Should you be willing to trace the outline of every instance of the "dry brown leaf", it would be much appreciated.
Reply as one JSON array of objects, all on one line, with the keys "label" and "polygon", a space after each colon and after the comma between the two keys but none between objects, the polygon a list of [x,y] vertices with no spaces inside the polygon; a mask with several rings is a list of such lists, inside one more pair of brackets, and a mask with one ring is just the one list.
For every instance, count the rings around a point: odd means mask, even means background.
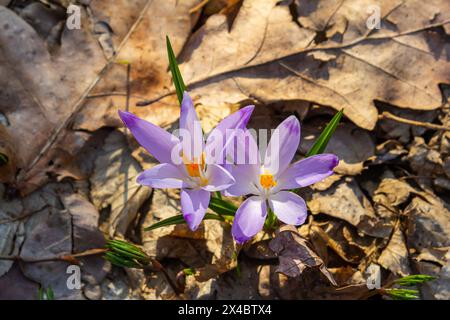
[{"label": "dry brown leaf", "polygon": [[3,125],[0,122],[0,182],[5,183],[12,182],[14,178],[16,171],[17,166],[20,166],[16,158],[15,149],[12,143],[11,138]]},{"label": "dry brown leaf", "polygon": [[[12,11],[4,7],[0,7],[0,42],[3,49],[0,58],[0,72],[4,75],[0,81],[2,89],[0,109],[10,124],[7,129],[17,150],[18,163],[22,164],[16,183],[24,195],[46,182],[46,167],[59,156],[54,148],[72,149],[62,141],[68,124],[79,110],[88,94],[107,96],[101,103],[96,99],[89,100],[90,105],[85,106],[85,112],[79,116],[78,122],[88,122],[77,127],[96,129],[106,124],[121,125],[116,112],[118,106],[125,108],[125,98],[123,94],[116,100],[109,98],[110,92],[116,92],[116,88],[124,88],[126,83],[126,68],[122,65],[111,66],[111,59],[114,53],[118,53],[117,59],[130,61],[133,65],[132,88],[135,95],[145,95],[151,90],[156,90],[151,85],[170,86],[170,78],[167,72],[167,62],[164,38],[166,33],[170,35],[175,48],[179,50],[189,33],[191,25],[188,9],[197,1],[157,1],[139,0],[130,5],[128,1],[113,2],[98,0],[89,2],[87,11],[82,7],[81,30],[68,30],[63,23],[60,44],[56,49],[49,51],[45,42],[32,27]],[[176,119],[172,110],[163,104],[161,111],[170,122]],[[154,115],[155,107],[140,109],[142,115]],[[173,101],[172,106],[176,107],[175,100],[171,96],[169,101]],[[22,38],[27,38],[27,46],[23,45]],[[167,26],[163,33],[160,29],[162,24]],[[134,108],[137,99],[131,101]],[[111,113],[106,112],[112,108]]]},{"label": "dry brown leaf", "polygon": [[430,176],[442,175],[444,173],[443,167],[443,163],[440,152],[434,148],[427,145],[422,137],[415,137],[411,147],[408,154],[407,158],[410,163],[411,167],[418,175],[431,177]]},{"label": "dry brown leaf", "polygon": [[408,246],[414,248],[420,252],[424,248],[433,248],[446,247],[450,246],[450,213],[443,201],[433,195],[429,194],[422,194],[426,200],[420,197],[414,197],[410,204],[404,210],[407,215],[408,213]]},{"label": "dry brown leaf", "polygon": [[[98,211],[83,197],[66,192],[72,189],[67,185],[46,185],[42,190],[34,191],[24,202],[24,207],[35,206],[40,209],[28,218],[25,223],[25,239],[20,252],[20,258],[25,261],[30,260],[53,259],[66,255],[77,253],[81,250],[98,248],[104,244],[103,237],[98,228]],[[70,289],[67,285],[67,280],[69,276],[66,271],[71,263],[55,260],[51,261],[30,263],[25,262],[21,264],[23,272],[26,277],[39,283],[45,288],[51,286],[57,299],[83,299],[83,291],[78,289]],[[91,284],[99,283],[106,275],[105,262],[102,258],[93,256],[79,259],[82,281]]]},{"label": "dry brown leaf", "polygon": [[[335,132],[331,138],[324,152],[336,154],[340,159],[338,166],[334,169],[336,173],[344,175],[356,175],[361,173],[364,168],[364,162],[375,154],[375,146],[372,138],[367,131],[356,127],[352,124],[345,123],[338,126]],[[302,142],[300,148],[301,153],[306,154],[319,136],[326,124],[326,121],[307,121],[302,127]],[[352,143],[347,142],[352,141]]]},{"label": "dry brown leaf", "polygon": [[279,261],[279,265],[277,271],[289,277],[296,277],[300,276],[306,268],[318,268],[333,285],[337,286],[337,284],[319,256],[313,251],[309,247],[306,240],[299,235],[297,229],[292,226],[282,226],[277,235],[270,243],[270,248],[278,255]]},{"label": "dry brown leaf", "polygon": [[400,214],[398,207],[404,203],[408,200],[411,193],[415,193],[415,191],[407,182],[396,179],[388,178],[384,178],[379,185],[375,191],[373,197],[374,206],[378,215],[384,217],[394,219],[396,215]]},{"label": "dry brown leaf", "polygon": [[[206,105],[217,105],[224,102],[233,103],[252,97],[265,102],[298,99],[311,101],[338,109],[344,108],[344,113],[359,126],[368,129],[373,129],[377,120],[377,110],[373,104],[374,100],[385,101],[396,106],[421,110],[435,109],[441,106],[439,83],[448,83],[450,80],[446,71],[445,41],[439,33],[432,31],[420,31],[448,23],[448,5],[445,0],[436,1],[432,7],[420,1],[412,1],[412,5],[403,5],[386,0],[381,3],[382,16],[392,19],[399,27],[393,32],[392,23],[382,25],[381,30],[369,30],[365,24],[371,13],[367,11],[370,6],[379,3],[371,0],[359,1],[349,1],[339,4],[334,1],[319,5],[312,3],[307,14],[321,28],[315,32],[292,21],[287,3],[272,1],[259,2],[254,0],[246,0],[243,4],[229,32],[225,16],[211,16],[206,23],[188,42],[183,53],[181,69],[194,94],[199,95],[199,102]],[[330,30],[344,32],[339,41],[333,39],[317,44],[312,40],[333,24],[338,26]],[[430,14],[420,18],[416,12],[422,7]],[[415,23],[404,25],[403,20],[412,21],[411,16],[420,19]],[[344,19],[352,22],[343,29]],[[306,53],[314,50],[314,56]],[[289,37],[278,36],[288,33]],[[300,17],[307,15],[300,11]]]},{"label": "dry brown leaf", "polygon": [[446,264],[441,268],[432,263],[423,261],[416,263],[416,267],[420,273],[432,275],[436,277],[436,279],[432,281],[422,284],[420,290],[423,298],[429,300],[429,299],[448,300],[450,299],[450,251],[447,251],[445,258]]},{"label": "dry brown leaf", "polygon": [[110,210],[106,232],[112,237],[115,235],[124,235],[130,224],[136,217],[138,210],[146,199],[150,196],[151,188],[145,187],[136,183],[137,176],[142,170],[138,162],[132,157],[124,135],[117,131],[113,131],[106,138],[103,147],[95,161],[94,171],[90,179],[91,185],[91,197],[95,206],[100,210],[105,209]]},{"label": "dry brown leaf", "polygon": [[[142,20],[133,32],[117,56],[117,61],[124,61],[131,64],[130,85],[131,93],[129,111],[157,125],[164,126],[169,125],[179,117],[179,104],[175,95],[167,95],[156,101],[150,106],[139,107],[135,104],[151,101],[154,96],[154,92],[172,91],[171,75],[168,71],[169,62],[167,56],[166,35],[169,36],[175,53],[179,52],[190,33],[195,21],[191,21],[189,10],[199,1],[195,0],[178,1],[170,0],[146,1],[140,0],[135,8],[131,9],[127,1],[120,1],[118,5],[111,5],[109,1],[95,1],[91,5],[94,15],[99,17],[100,21],[107,21],[109,26],[114,32],[112,39],[114,50],[119,47],[121,36],[126,34],[131,26],[126,19],[122,18],[124,9],[136,18],[142,12]],[[127,67],[123,65],[118,64],[112,66],[92,91],[82,110],[75,120],[73,128],[93,131],[103,126],[122,126],[117,112],[120,109],[125,111],[126,105]],[[147,2],[148,8],[142,11]]]},{"label": "dry brown leaf", "polygon": [[26,278],[23,274],[18,263],[16,263],[9,271],[6,275],[0,277],[0,288],[8,288],[8,290],[0,290],[0,300],[36,300],[38,297],[38,293],[39,287],[38,283],[32,281]]},{"label": "dry brown leaf", "polygon": [[354,179],[348,178],[335,184],[329,189],[325,191],[312,193],[312,199],[307,202],[309,208],[313,214],[323,213],[347,221],[364,233],[372,236],[385,238],[389,236],[393,226],[390,219],[384,220],[377,216],[370,202],[361,190],[359,186]]},{"label": "dry brown leaf", "polygon": [[402,232],[398,226],[394,232],[387,246],[383,251],[378,259],[378,263],[385,268],[403,277],[411,274],[411,271],[409,263],[409,259],[408,250],[406,246],[404,237]]},{"label": "dry brown leaf", "polygon": [[[235,268],[237,263],[237,249],[231,235],[231,225],[214,220],[204,220],[198,229],[194,232],[189,230],[186,224],[182,224],[174,226],[170,226],[149,231],[142,231],[144,249],[150,256],[154,256],[158,259],[169,258],[176,258],[181,260],[182,262],[195,269],[195,277],[197,281],[203,282]],[[181,213],[179,198],[179,193],[172,191],[154,190],[150,211],[143,224],[144,228],[150,226],[158,221]]]},{"label": "dry brown leaf", "polygon": [[[105,64],[105,60],[102,53],[97,48],[96,37],[85,30],[74,32],[65,29],[61,36],[62,47],[56,52],[50,54],[43,41],[32,27],[10,10],[4,7],[0,7],[0,42],[3,49],[0,57],[1,79],[2,94],[0,110],[11,124],[6,128],[16,148],[17,156],[23,170],[18,179],[21,183],[27,179],[27,175],[41,155],[41,152],[71,115],[75,108],[77,101]],[[81,21],[86,30],[90,23],[84,10]],[[22,39],[27,38],[25,46]],[[84,63],[89,59],[89,64]]]},{"label": "dry brown leaf", "polygon": [[[20,218],[24,211],[22,203],[18,198],[11,201],[1,200],[0,202],[0,255],[8,256],[13,255],[17,255],[19,252],[24,239],[23,223]],[[0,260],[0,277],[7,273],[12,266],[14,261],[4,260]],[[0,199],[3,197],[2,192],[0,192]]]}]

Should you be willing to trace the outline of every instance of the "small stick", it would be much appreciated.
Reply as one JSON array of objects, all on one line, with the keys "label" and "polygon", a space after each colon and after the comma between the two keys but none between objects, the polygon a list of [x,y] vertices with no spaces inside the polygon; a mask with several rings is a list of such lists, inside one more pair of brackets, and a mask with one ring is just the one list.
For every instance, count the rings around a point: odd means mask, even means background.
[{"label": "small stick", "polygon": [[34,263],[56,261],[77,262],[76,258],[89,256],[101,254],[107,251],[107,249],[101,248],[94,249],[90,249],[79,253],[57,256],[49,257],[45,258],[29,259],[25,259],[20,256],[16,255],[12,256],[6,256],[0,255],[0,260],[8,260],[19,261],[29,263]]},{"label": "small stick", "polygon": [[[89,95],[85,98],[91,99],[104,97],[113,96],[127,96],[127,92],[123,92],[114,91],[110,92],[102,92]],[[141,96],[135,95],[131,95],[132,98],[134,98],[142,100],[147,100],[147,98]]]},{"label": "small stick", "polygon": [[198,11],[204,7],[209,1],[210,0],[204,0],[189,10],[190,15],[191,14],[196,12],[197,11]]},{"label": "small stick", "polygon": [[441,125],[425,122],[416,121],[399,117],[386,111],[385,111],[377,118],[382,119],[388,119],[407,124],[415,126],[423,127],[434,130],[439,130],[450,131],[450,127],[447,127],[443,125]]}]

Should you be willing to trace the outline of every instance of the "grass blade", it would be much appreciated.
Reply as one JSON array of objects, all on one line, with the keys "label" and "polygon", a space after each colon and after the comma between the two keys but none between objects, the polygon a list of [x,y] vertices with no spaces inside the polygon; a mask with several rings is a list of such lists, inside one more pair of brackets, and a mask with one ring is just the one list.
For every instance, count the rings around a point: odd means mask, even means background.
[{"label": "grass blade", "polygon": [[[182,214],[180,214],[160,221],[144,229],[146,231],[150,231],[155,229],[172,225],[182,224],[186,223],[186,222]],[[218,220],[223,221],[223,218],[217,215],[213,214],[209,214],[207,213],[203,219],[204,220]]]},{"label": "grass blade", "polygon": [[8,164],[9,159],[8,158],[5,154],[0,153],[0,166],[2,166]]},{"label": "grass blade", "polygon": [[414,286],[418,284],[421,284],[426,282],[431,281],[436,279],[436,277],[428,275],[422,274],[415,274],[417,275],[412,275],[401,278],[394,281],[396,284],[404,286]]},{"label": "grass blade", "polygon": [[221,215],[230,216],[234,216],[238,208],[229,202],[215,197],[212,197],[210,201],[209,208],[215,212]]},{"label": "grass blade", "polygon": [[343,110],[341,110],[333,116],[333,117],[322,132],[312,147],[308,152],[306,156],[308,157],[311,156],[322,153],[325,149],[331,137],[335,131],[341,119],[343,114]]},{"label": "grass blade", "polygon": [[55,300],[54,293],[51,287],[48,287],[47,290],[47,294],[46,292],[47,298],[47,300]]},{"label": "grass blade", "polygon": [[166,36],[166,42],[169,61],[169,65],[171,72],[178,99],[180,104],[181,104],[183,97],[183,93],[187,90],[180,72],[176,58],[171,45],[170,40],[168,36]]}]

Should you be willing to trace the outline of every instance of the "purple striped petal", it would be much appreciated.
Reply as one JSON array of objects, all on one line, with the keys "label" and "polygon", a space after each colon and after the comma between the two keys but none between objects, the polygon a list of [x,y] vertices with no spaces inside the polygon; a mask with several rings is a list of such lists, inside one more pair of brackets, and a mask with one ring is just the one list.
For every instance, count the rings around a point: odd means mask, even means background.
[{"label": "purple striped petal", "polygon": [[288,166],[292,160],[297,150],[300,140],[300,124],[295,116],[291,116],[286,119],[277,127],[272,136],[266,151],[264,162],[264,166],[271,174],[278,175],[282,174],[283,172]]},{"label": "purple striped petal", "polygon": [[178,147],[179,139],[174,136],[163,129],[128,112],[119,111],[119,115],[124,123],[129,129],[135,138],[139,143],[144,148],[161,163],[172,163],[171,155],[173,150]]},{"label": "purple striped petal", "polygon": [[184,174],[180,171],[178,167],[170,164],[164,163],[156,166],[141,173],[136,180],[139,184],[155,188],[181,188],[189,186],[182,180],[185,179]]},{"label": "purple striped petal", "polygon": [[202,187],[203,189],[211,192],[224,190],[235,183],[233,176],[226,170],[222,167],[215,164],[211,164],[207,166],[206,176],[208,183],[206,186]]},{"label": "purple striped petal", "polygon": [[184,218],[186,221],[190,230],[194,231],[197,229],[203,218],[209,205],[210,197],[210,192],[200,189],[191,190],[185,189],[181,189],[181,207],[183,214]]},{"label": "purple striped petal", "polygon": [[180,133],[183,138],[182,141],[183,153],[189,160],[200,159],[202,153],[204,149],[204,143],[203,134],[200,121],[197,116],[192,99],[187,92],[184,92],[181,106],[180,119]]},{"label": "purple striped petal", "polygon": [[257,196],[252,196],[244,201],[241,205],[237,211],[233,222],[232,229],[232,234],[236,242],[243,243],[248,240],[255,236],[258,232],[262,230],[267,214],[267,209],[265,200],[261,197]]},{"label": "purple striped petal", "polygon": [[229,169],[235,180],[235,183],[225,190],[224,195],[229,196],[241,196],[249,194],[253,194],[256,195],[260,193],[256,186],[258,181],[259,175],[259,165],[252,165],[240,164],[238,165],[226,165]]},{"label": "purple striped petal", "polygon": [[241,109],[222,120],[211,132],[208,137],[206,143],[206,163],[210,164],[212,163],[223,164],[226,153],[224,151],[233,140],[235,136],[245,128],[254,109],[254,105],[250,105]]},{"label": "purple striped petal", "polygon": [[294,225],[300,225],[304,223],[306,219],[307,215],[307,209],[305,201],[299,196],[291,192],[286,191],[282,191],[270,196],[269,201],[269,205],[272,210],[279,220],[287,224]]},{"label": "purple striped petal", "polygon": [[301,187],[305,187],[320,181],[333,174],[333,169],[337,166],[339,161],[337,156],[333,154],[321,154],[313,156],[301,160],[291,165],[288,170],[285,171],[280,179],[280,187],[283,189],[292,189]]}]

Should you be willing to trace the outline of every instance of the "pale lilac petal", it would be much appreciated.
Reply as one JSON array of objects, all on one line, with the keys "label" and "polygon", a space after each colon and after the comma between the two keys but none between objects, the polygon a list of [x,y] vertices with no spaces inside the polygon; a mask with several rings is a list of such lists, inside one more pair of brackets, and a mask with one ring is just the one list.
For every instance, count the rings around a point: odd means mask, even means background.
[{"label": "pale lilac petal", "polygon": [[261,166],[261,158],[259,149],[255,139],[256,139],[257,135],[256,131],[252,129],[244,129],[244,131],[239,131],[236,136],[236,142],[230,143],[227,148],[227,162],[228,164],[230,161],[228,161],[231,156],[231,162],[235,164],[239,165],[244,164],[256,165]]},{"label": "pale lilac petal", "polygon": [[280,189],[292,189],[301,187],[305,187],[320,181],[333,174],[333,170],[337,165],[339,161],[337,156],[333,154],[320,154],[306,158],[294,163],[284,172],[280,178]]},{"label": "pale lilac petal", "polygon": [[236,135],[244,130],[254,109],[253,105],[243,108],[222,120],[211,132],[208,137],[206,143],[206,163],[211,164],[211,163],[222,164],[224,163],[225,155],[224,149],[231,143]]},{"label": "pale lilac petal", "polygon": [[304,223],[306,219],[307,215],[307,209],[305,201],[301,197],[297,195],[292,192],[285,191],[281,191],[269,197],[269,205],[272,210],[279,220],[287,224],[294,225],[300,225]]},{"label": "pale lilac petal", "polygon": [[163,129],[128,112],[123,111],[119,111],[119,115],[124,123],[129,129],[135,138],[139,143],[142,146],[161,163],[172,163],[172,156],[171,158],[172,151],[179,147],[179,139],[174,136]]},{"label": "pale lilac petal", "polygon": [[184,92],[181,106],[180,119],[180,137],[182,141],[183,153],[188,160],[200,159],[202,153],[204,149],[204,143],[203,134],[200,121],[197,116],[192,99],[187,92]]},{"label": "pale lilac petal", "polygon": [[237,211],[233,222],[232,229],[232,234],[236,242],[243,243],[248,240],[255,236],[258,232],[262,230],[267,214],[267,209],[265,200],[261,197],[257,196],[252,196],[244,201],[241,205]]},{"label": "pale lilac petal", "polygon": [[203,218],[209,205],[210,197],[210,192],[200,189],[191,190],[185,189],[181,189],[181,207],[183,214],[184,218],[189,226],[190,230],[194,231],[197,229]]},{"label": "pale lilac petal", "polygon": [[189,186],[182,180],[186,178],[181,171],[175,166],[170,164],[164,163],[165,164],[160,164],[150,169],[144,171],[140,174],[136,180],[139,184],[155,188],[181,188]]},{"label": "pale lilac petal", "polygon": [[259,178],[259,165],[249,165],[241,164],[239,165],[228,165],[226,166],[234,178],[235,179],[235,183],[225,190],[224,195],[229,196],[241,196],[249,194],[253,194],[255,195],[260,194],[256,185]]},{"label": "pale lilac petal", "polygon": [[264,161],[264,167],[272,174],[276,176],[282,174],[285,169],[286,169],[292,160],[297,150],[300,140],[300,124],[295,116],[290,116],[281,123],[272,134],[271,139],[267,148]]},{"label": "pale lilac petal", "polygon": [[235,183],[233,176],[226,170],[222,167],[218,165],[214,164],[207,165],[206,176],[208,181],[207,185],[203,187],[203,189],[211,192],[224,190]]}]

